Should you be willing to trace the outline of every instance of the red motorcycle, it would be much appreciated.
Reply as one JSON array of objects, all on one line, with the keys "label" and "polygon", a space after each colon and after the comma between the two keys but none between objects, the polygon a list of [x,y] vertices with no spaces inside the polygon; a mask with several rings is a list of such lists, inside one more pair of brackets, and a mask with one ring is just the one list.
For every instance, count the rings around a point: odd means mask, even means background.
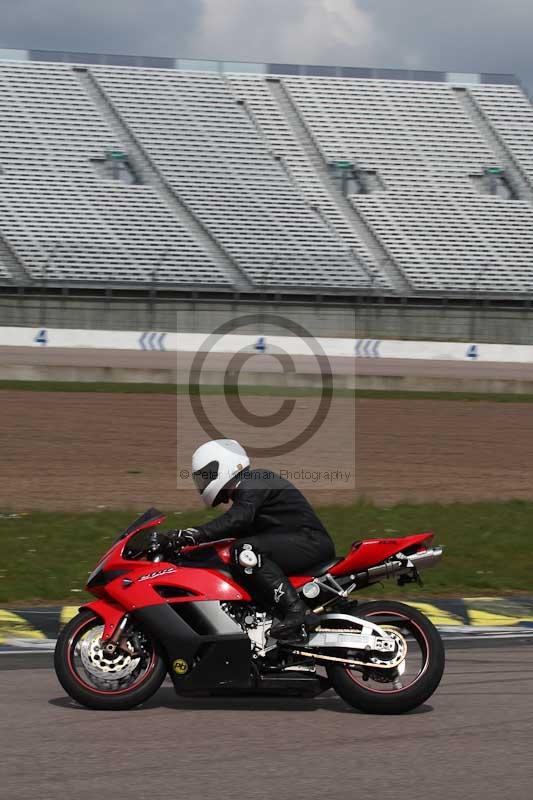
[{"label": "red motorcycle", "polygon": [[168,536],[157,528],[166,518],[152,507],[125,530],[106,553],[88,579],[87,588],[97,599],[83,606],[78,614],[62,629],[55,650],[55,671],[65,691],[79,703],[94,709],[129,709],[146,701],[157,691],[168,673],[179,695],[255,693],[313,697],[332,687],[349,705],[367,712],[392,714],[409,711],[426,701],[438,687],[445,666],[444,648],[438,631],[424,615],[408,605],[390,601],[358,603],[351,598],[353,592],[395,575],[400,585],[419,580],[419,570],[434,564],[443,555],[441,547],[430,547],[432,532],[398,538],[355,541],[346,557],[319,564],[304,575],[291,576],[291,581],[309,606],[321,616],[321,624],[304,643],[282,643],[268,636],[272,621],[271,610],[256,603],[233,578],[230,569],[230,540],[175,550]]}]

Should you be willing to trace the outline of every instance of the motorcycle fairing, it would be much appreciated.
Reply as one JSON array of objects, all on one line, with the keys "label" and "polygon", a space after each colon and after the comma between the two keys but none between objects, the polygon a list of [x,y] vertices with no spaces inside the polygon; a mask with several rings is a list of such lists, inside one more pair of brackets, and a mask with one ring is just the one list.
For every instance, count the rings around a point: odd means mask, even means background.
[{"label": "motorcycle fairing", "polygon": [[140,530],[152,526],[154,519],[146,511],[144,527],[134,523],[126,536],[121,535],[102,558],[88,580],[87,589],[98,597],[109,598],[122,605],[125,610],[131,611],[141,607],[160,604],[163,598],[172,602],[192,600],[250,601],[250,595],[234,581],[224,561],[220,559],[213,547],[188,548],[183,561],[176,563],[127,557],[129,544]]},{"label": "motorcycle fairing", "polygon": [[332,576],[339,576],[364,570],[379,564],[395,555],[402,552],[418,550],[433,538],[434,532],[425,533],[391,539],[373,539],[355,542],[347,556],[330,570]]},{"label": "motorcycle fairing", "polygon": [[153,605],[159,605],[164,597],[168,602],[213,601],[250,601],[250,595],[235,582],[229,575],[210,569],[179,566],[166,562],[146,562],[145,566],[139,566],[112,580],[105,587],[106,595],[119,604],[128,612]]},{"label": "motorcycle fairing", "polygon": [[[138,627],[159,642],[169,673],[177,691],[181,693],[212,688],[246,688],[251,686],[251,644],[249,638],[240,627],[222,608],[219,601],[199,601],[183,603],[162,602],[160,597],[158,603],[131,611],[131,617]],[[104,623],[104,641],[111,637],[124,615],[124,609],[106,600],[98,600],[82,606],[98,615]],[[185,667],[185,672],[176,672],[176,664],[181,671]]]}]

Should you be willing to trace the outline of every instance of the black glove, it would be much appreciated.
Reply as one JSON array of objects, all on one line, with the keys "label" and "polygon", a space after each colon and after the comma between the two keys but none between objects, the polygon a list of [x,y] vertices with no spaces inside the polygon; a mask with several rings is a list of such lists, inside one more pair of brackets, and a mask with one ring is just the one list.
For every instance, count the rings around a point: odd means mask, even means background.
[{"label": "black glove", "polygon": [[178,548],[197,545],[204,541],[203,533],[195,528],[188,528],[167,532],[171,535],[174,545]]}]

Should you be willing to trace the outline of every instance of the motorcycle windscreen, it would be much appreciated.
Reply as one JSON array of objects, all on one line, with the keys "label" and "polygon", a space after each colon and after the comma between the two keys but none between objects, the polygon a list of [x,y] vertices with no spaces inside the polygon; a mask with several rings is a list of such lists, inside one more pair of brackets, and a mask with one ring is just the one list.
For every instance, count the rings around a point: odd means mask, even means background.
[{"label": "motorcycle windscreen", "polygon": [[130,534],[148,527],[152,527],[160,522],[165,518],[164,514],[155,508],[153,506],[147,510],[126,528],[118,537],[116,541],[119,541]]}]

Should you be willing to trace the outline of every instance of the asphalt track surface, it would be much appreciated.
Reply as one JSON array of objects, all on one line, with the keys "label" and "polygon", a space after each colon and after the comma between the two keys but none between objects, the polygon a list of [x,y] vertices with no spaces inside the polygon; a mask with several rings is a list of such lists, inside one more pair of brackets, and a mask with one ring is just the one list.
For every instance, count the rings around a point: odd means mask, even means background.
[{"label": "asphalt track surface", "polygon": [[63,798],[125,797],[136,800],[166,797],[210,800],[272,798],[279,800],[321,799],[334,800],[362,797],[450,800],[501,800],[502,794],[517,800],[531,800],[533,776],[533,671],[531,642],[449,643],[447,667],[441,686],[427,704],[411,714],[396,717],[368,716],[351,710],[331,692],[313,700],[273,698],[178,698],[167,683],[145,707],[130,712],[97,712],[81,708],[68,699],[54,677],[50,654],[0,656],[1,737],[0,796],[5,800],[45,800]]},{"label": "asphalt track surface", "polygon": [[[380,376],[435,377],[465,379],[533,380],[533,363],[472,362],[437,360],[336,357],[330,359],[332,370],[335,375],[354,374]],[[28,366],[99,367],[148,369],[176,369],[185,370],[191,367],[195,354],[170,352],[118,350],[20,347],[0,347],[0,366],[24,365]],[[264,354],[255,354],[241,366],[243,371],[281,372],[281,366],[276,358]],[[320,372],[320,366],[314,356],[291,356],[296,372],[312,374]],[[226,369],[234,354],[218,353],[209,353],[203,368],[208,371]]]}]

